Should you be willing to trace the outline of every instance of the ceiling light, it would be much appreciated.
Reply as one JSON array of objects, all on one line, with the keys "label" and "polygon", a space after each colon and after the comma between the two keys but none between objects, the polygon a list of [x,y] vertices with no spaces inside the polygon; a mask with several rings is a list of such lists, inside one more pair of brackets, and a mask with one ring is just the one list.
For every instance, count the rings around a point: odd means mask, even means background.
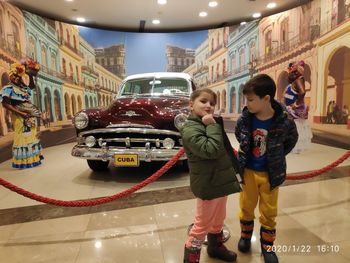
[{"label": "ceiling light", "polygon": [[167,4],[167,0],[159,0],[157,1],[159,5],[163,5]]},{"label": "ceiling light", "polygon": [[82,17],[78,17],[76,20],[78,21],[76,22],[83,23],[87,20],[86,19]]},{"label": "ceiling light", "polygon": [[205,11],[199,13],[200,18],[201,17],[206,17],[208,15],[207,12],[203,12]]},{"label": "ceiling light", "polygon": [[156,24],[160,24],[160,20],[156,19],[155,19],[151,21],[153,22],[151,23]]},{"label": "ceiling light", "polygon": [[240,25],[244,25],[248,23],[244,21],[240,23]]},{"label": "ceiling light", "polygon": [[251,16],[254,18],[258,18],[261,17],[261,13],[255,13]]},{"label": "ceiling light", "polygon": [[215,1],[210,1],[212,2],[209,2],[208,6],[211,7],[215,7],[219,4]]},{"label": "ceiling light", "polygon": [[75,0],[64,0],[68,2],[73,2]]},{"label": "ceiling light", "polygon": [[267,8],[272,9],[276,7],[278,5],[276,3],[272,2],[268,4],[267,7]]}]

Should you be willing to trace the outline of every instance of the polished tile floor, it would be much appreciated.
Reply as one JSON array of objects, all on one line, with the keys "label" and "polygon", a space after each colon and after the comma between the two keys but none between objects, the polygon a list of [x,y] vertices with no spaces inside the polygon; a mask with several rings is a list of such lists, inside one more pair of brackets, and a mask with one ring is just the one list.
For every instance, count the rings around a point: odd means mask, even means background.
[{"label": "polished tile floor", "polygon": [[[187,227],[193,221],[195,201],[188,193],[188,175],[177,166],[158,180],[137,192],[134,200],[119,200],[118,206],[114,203],[92,209],[74,208],[58,208],[31,200],[10,191],[4,187],[0,187],[0,262],[8,263],[67,262],[77,263],[144,262],[156,263],[164,262],[169,263],[182,262],[183,248]],[[350,262],[350,160],[346,160],[337,170],[310,180],[289,181],[280,189],[279,208],[276,247],[281,262]],[[142,181],[160,167],[151,165],[137,169],[117,169],[111,166],[109,172],[101,174],[91,172],[83,160],[73,158],[69,155],[72,144],[66,144],[45,149],[45,163],[40,167],[24,171],[16,171],[9,168],[10,162],[0,163],[0,174],[2,178],[35,193],[54,198],[65,200],[86,199],[114,194]],[[343,154],[345,150],[314,144],[310,150],[301,154],[289,154],[288,159],[288,174],[318,169],[330,163]],[[226,246],[236,251],[240,231],[237,217],[238,209],[238,195],[230,195],[228,204],[226,224],[232,235]],[[237,262],[263,262],[259,248],[259,224],[257,221],[254,232],[252,253],[246,255],[239,253]],[[219,262],[208,257],[203,249],[201,262]],[[231,134],[230,139],[236,144]],[[147,199],[146,203],[141,198]]]}]

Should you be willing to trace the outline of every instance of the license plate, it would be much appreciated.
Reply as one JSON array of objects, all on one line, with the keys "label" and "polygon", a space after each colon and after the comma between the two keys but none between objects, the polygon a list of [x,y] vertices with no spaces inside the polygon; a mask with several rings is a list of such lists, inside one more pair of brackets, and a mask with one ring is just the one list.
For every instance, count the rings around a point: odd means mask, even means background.
[{"label": "license plate", "polygon": [[138,167],[139,165],[139,159],[137,154],[115,154],[114,157],[114,162],[115,166],[122,167]]}]

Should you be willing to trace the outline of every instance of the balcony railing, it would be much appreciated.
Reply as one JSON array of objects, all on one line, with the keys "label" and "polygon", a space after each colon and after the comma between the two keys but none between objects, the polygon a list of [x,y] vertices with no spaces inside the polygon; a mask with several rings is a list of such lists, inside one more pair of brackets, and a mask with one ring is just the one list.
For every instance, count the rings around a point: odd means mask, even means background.
[{"label": "balcony railing", "polygon": [[65,40],[61,38],[60,41],[61,45],[63,45],[70,49],[72,51],[77,54],[81,57],[83,57],[83,55],[77,48],[73,46],[68,42]]},{"label": "balcony railing", "polygon": [[209,56],[210,56],[218,51],[223,48],[227,46],[227,41],[223,41],[225,42],[221,43],[216,47],[210,51]]},{"label": "balcony railing", "polygon": [[40,71],[44,72],[52,76],[56,77],[60,79],[63,79],[63,74],[54,70],[51,69],[43,65],[40,65]]},{"label": "balcony railing", "polygon": [[226,79],[228,75],[228,72],[226,71],[225,70],[222,74],[218,75],[214,78],[210,80],[209,79],[209,84],[212,84],[217,83]]},{"label": "balcony railing", "polygon": [[81,68],[82,71],[87,73],[88,74],[95,75],[97,78],[98,74],[93,68],[92,68],[85,65],[84,64]]},{"label": "balcony railing", "polygon": [[233,76],[241,73],[245,71],[249,70],[251,63],[249,63],[244,65],[243,65],[228,72],[227,76]]},{"label": "balcony railing", "polygon": [[207,72],[208,70],[208,66],[203,66],[198,69],[193,73],[194,75],[199,74],[203,72]]},{"label": "balcony railing", "polygon": [[0,48],[6,52],[11,56],[19,60],[22,58],[22,54],[21,50],[17,48],[15,43],[11,43],[4,38],[2,37],[0,37]]},{"label": "balcony railing", "polygon": [[305,31],[308,33],[301,34],[296,36],[276,47],[271,49],[268,53],[266,53],[258,58],[257,63],[258,65],[268,63],[268,62],[273,60],[280,56],[289,52],[295,50],[303,44],[312,43],[313,40],[318,37],[317,32],[317,31],[313,34],[312,35],[310,31]]}]

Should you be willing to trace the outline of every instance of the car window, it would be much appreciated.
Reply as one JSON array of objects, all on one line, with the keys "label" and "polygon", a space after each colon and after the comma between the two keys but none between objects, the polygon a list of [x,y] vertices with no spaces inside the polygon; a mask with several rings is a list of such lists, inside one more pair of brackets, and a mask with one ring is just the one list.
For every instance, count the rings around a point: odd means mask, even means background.
[{"label": "car window", "polygon": [[123,89],[122,95],[128,95],[139,94],[141,91],[141,87],[140,83],[132,81],[129,81],[124,84]]},{"label": "car window", "polygon": [[124,83],[120,96],[139,95],[145,94],[154,95],[189,95],[190,91],[189,87],[189,83],[187,80],[179,78],[145,78],[139,79],[130,80]]},{"label": "car window", "polygon": [[165,78],[161,79],[157,79],[158,82],[155,82],[153,89],[153,93],[172,94],[189,94],[189,87],[188,82],[184,79],[168,79]]}]

